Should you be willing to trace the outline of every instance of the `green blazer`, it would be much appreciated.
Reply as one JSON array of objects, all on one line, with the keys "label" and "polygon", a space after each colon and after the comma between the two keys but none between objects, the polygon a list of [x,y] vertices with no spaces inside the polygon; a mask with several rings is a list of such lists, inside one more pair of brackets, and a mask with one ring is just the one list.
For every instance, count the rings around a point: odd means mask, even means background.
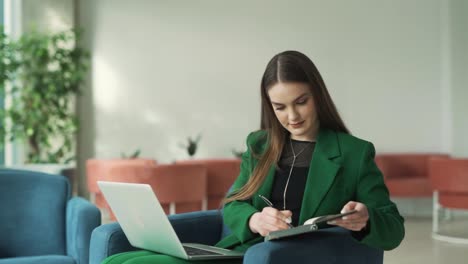
[{"label": "green blazer", "polygon": [[[321,129],[318,134],[305,188],[299,220],[299,224],[303,224],[307,219],[317,216],[339,213],[344,205],[350,201],[357,201],[363,203],[367,206],[369,214],[369,220],[366,232],[355,232],[356,237],[364,244],[385,250],[390,250],[398,246],[404,237],[404,221],[396,206],[389,198],[389,193],[384,183],[382,174],[374,162],[375,150],[372,143],[360,139],[348,134],[340,133],[325,129]],[[217,243],[217,246],[243,251],[252,245],[263,241],[263,237],[250,231],[248,224],[250,218],[254,213],[262,210],[267,205],[258,197],[259,193],[265,197],[270,198],[276,166],[272,166],[264,182],[253,197],[247,201],[233,201],[224,206],[224,222],[233,232]],[[247,151],[243,154],[240,173],[233,186],[234,191],[246,184],[258,161],[251,152],[262,153],[267,147],[267,133],[263,130],[251,133],[247,138]]]}]

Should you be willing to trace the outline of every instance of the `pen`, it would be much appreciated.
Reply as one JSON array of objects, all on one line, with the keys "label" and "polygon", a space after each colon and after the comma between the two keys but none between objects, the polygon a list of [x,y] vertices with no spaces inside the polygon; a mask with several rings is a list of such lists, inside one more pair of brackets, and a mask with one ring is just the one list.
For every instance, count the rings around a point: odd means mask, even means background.
[{"label": "pen", "polygon": [[[274,207],[272,203],[272,202],[262,195],[257,195],[270,207]],[[291,219],[292,218],[288,217],[285,222],[286,222],[290,229],[291,228],[293,227],[291,223]]]},{"label": "pen", "polygon": [[273,207],[273,205],[267,198],[262,195],[258,195],[268,206]]}]

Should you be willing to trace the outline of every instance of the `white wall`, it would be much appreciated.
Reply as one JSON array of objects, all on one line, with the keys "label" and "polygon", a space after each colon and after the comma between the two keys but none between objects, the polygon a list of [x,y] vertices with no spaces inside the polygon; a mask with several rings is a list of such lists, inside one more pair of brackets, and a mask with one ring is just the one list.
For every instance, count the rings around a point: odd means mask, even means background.
[{"label": "white wall", "polygon": [[452,106],[453,116],[453,156],[468,157],[468,50],[468,1],[464,0],[452,0],[451,3],[451,28],[452,40],[451,44],[452,50],[451,59],[452,74],[451,76],[453,91],[453,102]]},{"label": "white wall", "polygon": [[445,143],[443,120],[450,117],[441,99],[442,89],[449,89],[441,76],[444,52],[442,3],[436,0],[386,1],[364,0],[356,1],[166,1],[83,0],[78,2],[80,25],[86,29],[84,44],[92,51],[92,69],[89,88],[82,99],[81,110],[82,118],[81,159],[117,157],[121,154],[141,147],[143,156],[152,157],[164,162],[185,158],[186,154],[178,145],[187,137],[202,132],[203,136],[197,157],[230,157],[232,148],[244,149],[244,139],[248,132],[259,127],[259,82],[266,63],[275,53],[288,49],[297,49],[309,55],[318,66],[340,111],[349,127],[355,135],[373,141],[378,151],[450,151],[451,146]]}]

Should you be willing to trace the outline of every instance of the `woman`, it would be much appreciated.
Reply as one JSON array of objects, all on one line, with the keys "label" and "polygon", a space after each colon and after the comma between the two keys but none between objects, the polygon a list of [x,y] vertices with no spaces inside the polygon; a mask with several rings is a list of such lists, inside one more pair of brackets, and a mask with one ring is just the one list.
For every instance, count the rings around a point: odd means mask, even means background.
[{"label": "woman", "polygon": [[[375,151],[372,144],[351,135],[340,117],[317,68],[309,58],[297,51],[285,51],[273,57],[267,66],[261,82],[262,114],[261,130],[250,134],[247,138],[247,151],[242,155],[241,172],[233,186],[233,190],[224,202],[224,221],[233,233],[218,242],[216,246],[242,251],[246,250],[251,246],[262,241],[269,232],[286,229],[291,225],[302,225],[307,219],[318,216],[356,210],[355,214],[327,223],[351,230],[355,238],[365,244],[385,250],[389,250],[398,246],[404,237],[404,222],[395,205],[391,202],[381,174],[374,161]],[[186,261],[148,252],[126,253],[108,258],[109,263],[138,263],[186,263]],[[222,263],[241,263],[241,260],[229,260]]]}]

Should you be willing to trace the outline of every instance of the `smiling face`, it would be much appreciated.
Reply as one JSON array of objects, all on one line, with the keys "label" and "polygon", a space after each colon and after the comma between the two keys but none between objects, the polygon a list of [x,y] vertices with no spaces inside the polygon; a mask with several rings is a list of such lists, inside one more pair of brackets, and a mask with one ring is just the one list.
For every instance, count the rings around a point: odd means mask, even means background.
[{"label": "smiling face", "polygon": [[279,82],[268,88],[268,94],[276,117],[283,127],[291,133],[291,138],[294,139],[304,141],[315,141],[318,132],[319,124],[314,101],[308,84],[295,82]]}]

